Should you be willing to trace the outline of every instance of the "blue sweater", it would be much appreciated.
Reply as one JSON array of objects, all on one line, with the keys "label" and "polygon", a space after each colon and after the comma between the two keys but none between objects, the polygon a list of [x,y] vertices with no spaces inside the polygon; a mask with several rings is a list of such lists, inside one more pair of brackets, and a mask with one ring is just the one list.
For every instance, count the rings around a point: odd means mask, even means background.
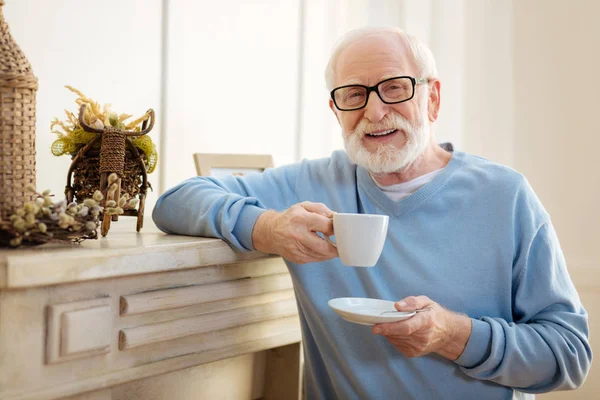
[{"label": "blue sweater", "polygon": [[[440,398],[475,399],[511,399],[514,390],[533,393],[577,387],[582,383],[590,367],[592,355],[588,340],[587,314],[570,279],[559,243],[548,215],[524,177],[509,168],[466,153],[454,152],[450,162],[433,180],[405,199],[394,203],[376,185],[366,170],[351,163],[343,151],[336,151],[330,157],[267,170],[263,173],[222,179],[194,177],[169,190],[159,198],[153,213],[155,224],[164,232],[222,238],[241,251],[253,250],[251,232],[258,216],[267,209],[283,210],[300,201],[322,202],[335,212],[388,214],[390,219],[386,243],[376,268],[356,268],[343,266],[338,258],[324,262],[301,265],[286,261],[294,283],[302,329],[305,354],[305,386],[308,399],[433,399]],[[340,318],[326,305],[330,299],[340,297],[368,297],[395,301],[410,295],[425,295],[449,309],[470,316],[473,329],[463,354],[454,362],[434,354],[412,359],[406,358],[383,337],[372,334],[370,328],[350,323]]]}]

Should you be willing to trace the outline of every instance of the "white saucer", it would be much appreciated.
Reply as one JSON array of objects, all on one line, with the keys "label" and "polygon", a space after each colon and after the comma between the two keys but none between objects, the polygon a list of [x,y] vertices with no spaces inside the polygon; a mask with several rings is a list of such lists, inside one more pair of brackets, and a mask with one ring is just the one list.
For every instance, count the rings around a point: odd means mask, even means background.
[{"label": "white saucer", "polygon": [[[400,321],[411,317],[416,314],[414,311],[404,312],[398,312],[394,306],[394,302],[385,300],[365,298],[336,298],[329,301],[328,305],[344,319],[354,323],[371,326],[378,323],[387,323]],[[397,311],[392,313],[388,313],[381,315],[383,311]]]}]

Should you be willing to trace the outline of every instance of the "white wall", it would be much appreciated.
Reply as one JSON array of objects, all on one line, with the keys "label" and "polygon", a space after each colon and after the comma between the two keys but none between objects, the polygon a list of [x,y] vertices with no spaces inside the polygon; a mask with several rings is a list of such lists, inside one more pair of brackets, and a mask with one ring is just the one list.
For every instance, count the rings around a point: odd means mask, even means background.
[{"label": "white wall", "polygon": [[[596,334],[600,328],[600,259],[596,250],[600,239],[600,214],[597,210],[600,193],[598,146],[598,111],[600,107],[600,81],[596,78],[600,69],[600,25],[596,22],[600,11],[600,2],[593,0],[578,0],[572,8],[559,1],[530,0],[526,2],[515,2],[514,17],[514,45],[515,135],[514,156],[516,168],[525,174],[550,214],[563,248],[568,265],[590,317],[591,341],[597,355],[598,351]],[[594,364],[584,387],[574,395],[555,393],[548,398],[588,399],[597,398],[600,387],[600,369]]]},{"label": "white wall", "polygon": [[163,116],[166,120],[165,139],[162,161],[165,188],[196,175],[192,157],[193,152],[238,153],[271,153],[277,166],[295,161],[296,111],[298,103],[298,82],[299,0],[280,1],[276,0],[221,2],[173,0],[169,4],[166,109]]},{"label": "white wall", "polygon": [[592,266],[600,269],[600,259],[596,252],[600,237],[600,215],[597,211],[600,195],[600,162],[598,157],[599,143],[598,111],[600,107],[600,82],[597,77],[600,66],[600,26],[596,20],[600,12],[600,2],[593,0],[579,0],[576,7],[565,7],[562,1],[530,0],[526,2],[515,2],[515,138],[515,164],[529,179],[549,211],[560,234],[567,259],[575,266]]},{"label": "white wall", "polygon": [[488,0],[484,1],[466,0],[465,15],[465,41],[464,78],[462,88],[464,92],[462,112],[464,120],[461,149],[507,165],[514,165],[514,145],[513,141],[514,129],[513,58],[513,34],[512,1],[502,0]]},{"label": "white wall", "polygon": [[[49,132],[50,121],[55,117],[64,118],[64,109],[76,112],[77,106],[74,101],[78,96],[65,89],[64,84],[78,88],[91,98],[101,103],[111,103],[114,111],[142,116],[148,108],[160,109],[160,74],[161,0],[105,0],[101,2],[73,0],[7,0],[3,10],[13,36],[28,58],[39,81],[37,96],[36,146],[37,182],[38,190],[51,189],[58,199],[63,197],[70,157],[66,155],[58,158],[50,154],[50,146],[57,136]],[[148,176],[156,191],[148,197],[151,204],[155,201],[158,179],[156,172]],[[158,126],[149,134],[155,142],[159,142],[160,130]]]}]

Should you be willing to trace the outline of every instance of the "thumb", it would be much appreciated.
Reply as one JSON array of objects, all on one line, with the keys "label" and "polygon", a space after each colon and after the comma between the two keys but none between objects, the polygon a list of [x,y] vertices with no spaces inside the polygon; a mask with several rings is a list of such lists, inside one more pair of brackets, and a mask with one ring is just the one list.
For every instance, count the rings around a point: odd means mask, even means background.
[{"label": "thumb", "polygon": [[424,308],[430,305],[434,302],[426,296],[409,296],[395,303],[395,308],[399,311],[413,311],[419,309]]}]

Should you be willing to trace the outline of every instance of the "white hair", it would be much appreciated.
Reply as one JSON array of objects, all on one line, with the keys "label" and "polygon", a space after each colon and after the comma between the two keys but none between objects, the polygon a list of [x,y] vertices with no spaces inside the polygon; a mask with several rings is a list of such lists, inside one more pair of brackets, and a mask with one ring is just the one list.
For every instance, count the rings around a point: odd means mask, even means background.
[{"label": "white hair", "polygon": [[328,90],[332,90],[334,85],[335,68],[339,55],[346,47],[352,43],[368,36],[381,36],[385,35],[396,36],[407,45],[408,49],[409,55],[421,77],[434,78],[438,78],[438,72],[432,52],[425,44],[415,37],[405,33],[402,29],[393,27],[367,27],[349,31],[339,38],[333,50],[325,71],[325,77]]}]

